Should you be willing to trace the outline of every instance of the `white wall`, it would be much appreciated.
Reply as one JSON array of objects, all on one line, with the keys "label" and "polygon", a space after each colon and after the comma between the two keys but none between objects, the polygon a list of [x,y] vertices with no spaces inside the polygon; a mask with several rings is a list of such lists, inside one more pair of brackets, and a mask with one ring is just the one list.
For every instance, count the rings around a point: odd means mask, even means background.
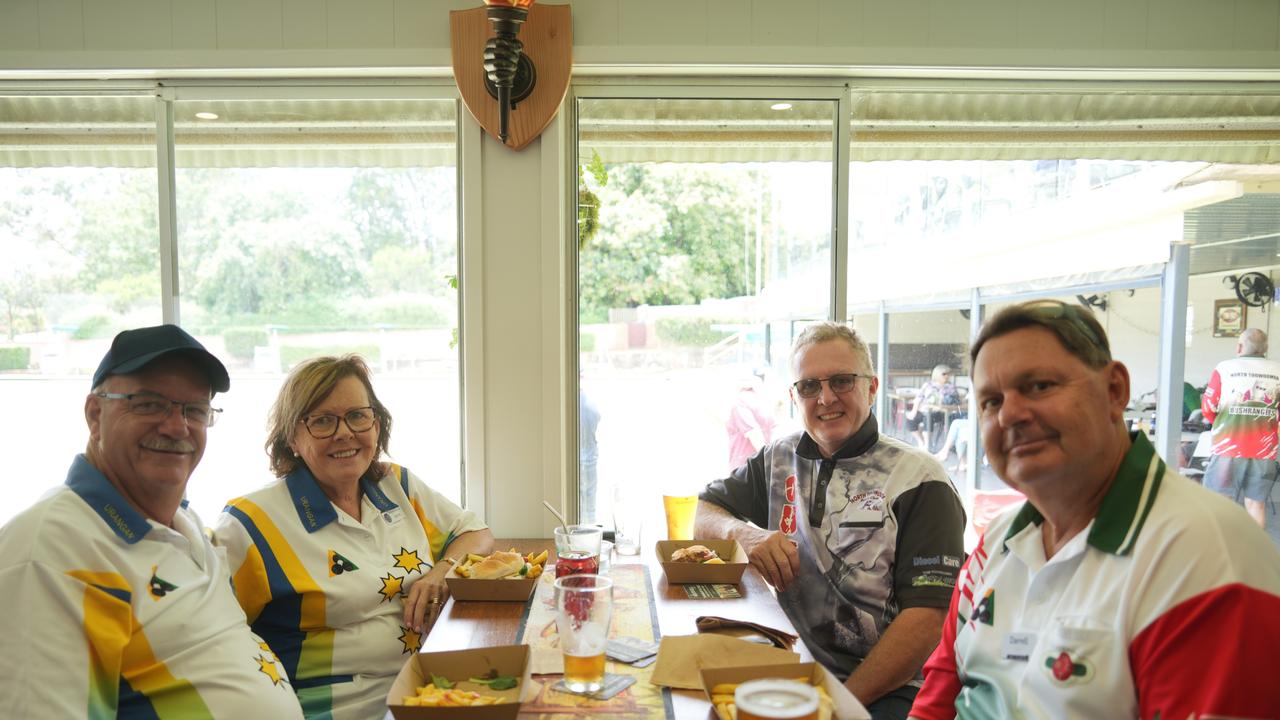
[{"label": "white wall", "polygon": [[[1250,71],[1280,69],[1280,6],[1273,0],[865,0],[577,0],[573,6],[576,63],[581,72],[646,72],[642,66],[738,66],[744,73],[765,65],[786,66],[796,73],[903,74],[920,67],[925,75],[962,68],[1027,69],[1032,75],[1047,75],[1045,68],[1163,70],[1172,78],[1258,77]],[[293,74],[448,75],[448,10],[479,7],[480,1],[422,0],[0,0],[0,78],[130,76],[169,78],[200,69],[216,76],[254,68],[293,69]],[[480,199],[465,212],[483,218],[481,236],[465,239],[482,260],[480,275],[463,278],[477,292],[464,296],[472,327],[483,322],[483,356],[468,362],[469,382],[483,387],[483,447],[472,448],[470,469],[483,475],[468,487],[483,487],[486,514],[500,536],[547,535],[551,526],[538,504],[544,497],[562,505],[561,480],[567,472],[567,384],[563,367],[569,326],[563,311],[573,285],[565,272],[568,244],[554,232],[563,215],[561,152],[565,139],[536,141],[520,152],[510,152],[487,137],[480,143]],[[1216,346],[1188,362],[1189,378],[1218,354]]]},{"label": "white wall", "polygon": [[[1280,8],[1274,0],[1084,0],[1069,3],[1045,0],[588,0],[568,2],[573,8],[576,63],[605,65],[706,64],[1137,68],[1201,69],[1276,68],[1280,32]],[[59,68],[448,67],[448,10],[479,7],[477,0],[6,0],[0,3],[0,68],[33,70]]]}]

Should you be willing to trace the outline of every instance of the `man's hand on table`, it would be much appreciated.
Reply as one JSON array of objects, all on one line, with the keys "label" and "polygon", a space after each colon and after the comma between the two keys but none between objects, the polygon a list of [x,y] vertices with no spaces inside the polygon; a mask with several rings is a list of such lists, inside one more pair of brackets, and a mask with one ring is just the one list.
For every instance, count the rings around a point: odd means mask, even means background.
[{"label": "man's hand on table", "polygon": [[741,530],[737,539],[747,553],[750,562],[778,592],[786,590],[799,574],[799,554],[795,543],[779,531],[771,531],[755,528]]}]

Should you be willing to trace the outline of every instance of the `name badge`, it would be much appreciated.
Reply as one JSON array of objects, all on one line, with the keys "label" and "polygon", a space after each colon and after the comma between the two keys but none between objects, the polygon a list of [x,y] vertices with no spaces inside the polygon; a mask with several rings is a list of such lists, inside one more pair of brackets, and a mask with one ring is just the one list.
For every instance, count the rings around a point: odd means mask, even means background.
[{"label": "name badge", "polygon": [[395,525],[402,521],[404,516],[403,510],[397,507],[390,510],[383,512],[381,516],[385,524],[390,525]]},{"label": "name badge", "polygon": [[1036,634],[1032,632],[1015,632],[1007,633],[1004,642],[1002,655],[1004,660],[1019,661],[1023,662],[1028,661],[1036,642]]}]

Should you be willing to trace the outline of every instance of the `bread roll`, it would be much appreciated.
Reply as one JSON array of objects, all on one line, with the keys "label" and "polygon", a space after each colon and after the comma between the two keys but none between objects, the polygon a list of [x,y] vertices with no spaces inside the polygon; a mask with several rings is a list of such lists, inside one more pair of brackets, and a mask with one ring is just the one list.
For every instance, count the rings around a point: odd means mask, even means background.
[{"label": "bread roll", "polygon": [[471,578],[476,579],[499,579],[518,573],[525,563],[524,559],[519,553],[499,551],[491,554],[483,560],[472,565],[471,570]]},{"label": "bread roll", "polygon": [[711,549],[699,544],[695,544],[684,548],[680,548],[674,551],[671,558],[672,562],[681,562],[702,563],[717,558],[717,554]]}]

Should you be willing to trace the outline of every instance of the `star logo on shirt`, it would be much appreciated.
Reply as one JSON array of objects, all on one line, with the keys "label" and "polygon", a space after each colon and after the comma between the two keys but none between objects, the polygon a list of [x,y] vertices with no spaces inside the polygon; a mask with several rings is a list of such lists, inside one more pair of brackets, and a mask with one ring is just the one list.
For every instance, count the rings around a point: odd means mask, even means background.
[{"label": "star logo on shirt", "polygon": [[152,572],[153,573],[150,579],[148,589],[153,600],[158,600],[162,598],[169,592],[178,589],[176,586],[158,577],[156,573],[158,566],[153,565]]},{"label": "star logo on shirt", "polygon": [[404,569],[408,574],[418,570],[426,564],[419,558],[416,550],[410,551],[402,546],[400,553],[391,555],[395,561],[395,566]]},{"label": "star logo on shirt", "polygon": [[283,680],[278,668],[275,663],[273,654],[270,659],[259,655],[256,659],[260,671],[269,677],[274,685],[279,685]]},{"label": "star logo on shirt", "polygon": [[398,577],[388,573],[386,577],[381,578],[382,583],[382,587],[379,592],[383,597],[384,601],[390,601],[402,593],[403,587],[403,578]]},{"label": "star logo on shirt", "polygon": [[263,651],[264,655],[273,662],[277,661],[277,658],[272,650],[269,645],[265,642],[258,643],[259,648]]},{"label": "star logo on shirt", "polygon": [[403,643],[404,647],[402,654],[409,654],[418,652],[421,645],[421,634],[401,625],[402,634],[398,639]]}]

